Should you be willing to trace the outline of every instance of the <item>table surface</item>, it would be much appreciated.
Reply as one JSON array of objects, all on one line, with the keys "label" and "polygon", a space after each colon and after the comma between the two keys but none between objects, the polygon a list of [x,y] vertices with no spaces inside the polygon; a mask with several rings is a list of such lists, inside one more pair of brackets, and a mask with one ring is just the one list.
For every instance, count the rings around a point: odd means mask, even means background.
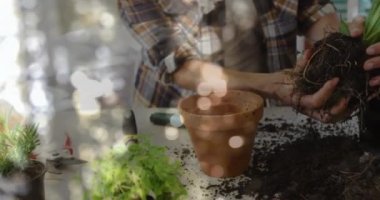
[{"label": "table surface", "polygon": [[[225,197],[218,193],[218,187],[208,187],[211,186],[219,185],[226,179],[222,179],[209,177],[201,172],[188,134],[186,129],[153,125],[149,120],[150,115],[155,112],[178,113],[177,109],[146,109],[142,108],[140,112],[136,113],[137,128],[139,133],[149,135],[154,143],[160,145],[164,145],[168,147],[170,156],[175,159],[182,160],[184,171],[181,181],[187,185],[189,199],[200,200],[218,199],[221,200],[234,200],[236,194],[232,192]],[[292,108],[286,107],[272,107],[265,108],[263,118],[261,119],[257,135],[255,139],[255,148],[261,149],[272,150],[277,146],[289,142],[291,142],[303,136],[307,130],[302,130],[302,125],[309,124],[319,132],[322,137],[332,134],[349,135],[353,135],[358,134],[359,130],[357,118],[353,118],[345,122],[337,124],[323,124],[316,121],[312,120],[301,114],[296,113]],[[289,129],[274,131],[269,131],[262,128],[269,124],[279,128],[283,123],[294,124],[293,129]],[[247,178],[244,175],[233,178],[229,178],[230,184],[237,184]],[[254,197],[246,196],[241,199],[251,199]],[[294,131],[294,128],[299,129],[299,131]],[[183,150],[190,150],[190,155],[188,152]],[[333,130],[339,130],[339,132],[331,131]],[[313,123],[308,122],[313,121]]]},{"label": "table surface", "polygon": [[[234,192],[225,196],[218,195],[217,187],[208,187],[208,186],[221,184],[225,179],[221,179],[209,177],[201,172],[196,159],[189,136],[186,129],[166,126],[160,126],[152,124],[149,119],[151,114],[157,112],[174,113],[178,113],[177,109],[149,108],[140,107],[135,114],[138,133],[148,135],[154,144],[168,146],[168,155],[174,159],[182,160],[184,172],[180,180],[186,185],[189,195],[188,199],[201,200],[217,199],[222,200],[236,199]],[[76,114],[69,112],[61,113],[62,117],[58,118],[60,126],[67,127],[71,124],[76,124],[72,131],[79,131],[72,135],[77,157],[84,159],[90,162],[102,153],[120,141],[123,136],[122,128],[122,122],[123,110],[104,110],[97,118],[81,119],[72,117]],[[74,166],[62,171],[62,174],[56,174],[46,173],[45,178],[45,195],[47,200],[73,200],[82,199],[82,195],[89,183],[91,175],[90,164]],[[264,114],[259,126],[264,127],[268,123],[280,126],[283,122],[294,124],[296,128],[298,125],[307,123],[310,119],[301,114],[297,114],[292,108],[286,107],[272,107],[264,109]],[[289,130],[274,132],[259,129],[255,141],[255,148],[263,148],[267,150],[271,150],[278,145],[295,140],[303,135],[302,131],[297,133]],[[334,125],[328,125],[316,122],[311,125],[317,129],[324,136],[329,135],[333,129],[340,130],[339,134],[351,135],[359,133],[357,118],[353,118],[345,122]],[[228,179],[233,184],[237,184],[248,177],[241,176]],[[241,199],[252,199],[252,197],[245,196]],[[62,119],[68,119],[63,122]]]}]

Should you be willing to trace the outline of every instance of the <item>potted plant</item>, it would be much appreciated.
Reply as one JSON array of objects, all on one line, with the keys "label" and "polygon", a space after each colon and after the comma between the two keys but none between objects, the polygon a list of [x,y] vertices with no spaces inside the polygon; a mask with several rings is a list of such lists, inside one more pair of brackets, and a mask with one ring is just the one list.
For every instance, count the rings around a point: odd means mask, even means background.
[{"label": "potted plant", "polygon": [[86,195],[86,199],[101,200],[120,199],[143,200],[147,199],[168,200],[175,200],[184,198],[186,194],[185,186],[180,182],[179,177],[181,172],[180,163],[177,161],[173,161],[167,156],[165,147],[153,145],[146,137],[138,136],[133,136],[138,142],[127,145],[123,144],[120,148],[115,148],[94,162],[92,168],[94,173],[90,188]]},{"label": "potted plant", "polygon": [[32,152],[40,144],[36,125],[32,124],[28,124],[22,125],[11,121],[12,119],[8,121],[8,118],[0,117],[0,199],[15,199],[13,198],[24,200],[44,200],[44,187],[43,180],[45,172],[45,168],[44,164],[36,160]]}]

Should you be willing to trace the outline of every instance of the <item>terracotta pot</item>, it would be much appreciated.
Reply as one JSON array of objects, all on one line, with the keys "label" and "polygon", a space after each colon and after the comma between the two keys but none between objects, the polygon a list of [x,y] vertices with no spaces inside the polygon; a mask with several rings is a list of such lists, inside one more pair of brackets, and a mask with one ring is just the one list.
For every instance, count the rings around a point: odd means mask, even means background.
[{"label": "terracotta pot", "polygon": [[44,175],[46,171],[44,164],[38,161],[32,161],[30,165],[24,170],[20,172],[15,172],[5,177],[1,178],[2,183],[8,186],[4,188],[0,188],[0,196],[3,195],[13,197],[20,200],[45,200],[44,187]]},{"label": "terracotta pot", "polygon": [[213,177],[233,177],[241,174],[248,168],[251,157],[257,125],[263,114],[263,98],[251,92],[237,91],[229,91],[226,95],[221,98],[214,94],[204,97],[196,95],[182,99],[179,103],[179,109],[184,121],[184,123],[189,132],[195,152],[201,168],[204,173]]}]

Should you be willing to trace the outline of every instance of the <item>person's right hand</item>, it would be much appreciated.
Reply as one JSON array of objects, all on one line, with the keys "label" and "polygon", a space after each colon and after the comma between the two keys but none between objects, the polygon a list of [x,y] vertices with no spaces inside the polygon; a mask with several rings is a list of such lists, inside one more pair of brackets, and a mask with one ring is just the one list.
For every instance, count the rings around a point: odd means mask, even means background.
[{"label": "person's right hand", "polygon": [[[365,61],[364,66],[364,70],[371,72],[376,69],[380,70],[380,42],[379,42],[369,46],[366,50],[367,54],[370,58]],[[352,22],[349,24],[349,28],[351,36],[354,37],[360,37],[363,35],[364,31],[365,18],[361,16],[359,16],[354,18]],[[377,75],[370,78],[369,82],[369,86],[374,87],[380,87],[380,75]]]}]

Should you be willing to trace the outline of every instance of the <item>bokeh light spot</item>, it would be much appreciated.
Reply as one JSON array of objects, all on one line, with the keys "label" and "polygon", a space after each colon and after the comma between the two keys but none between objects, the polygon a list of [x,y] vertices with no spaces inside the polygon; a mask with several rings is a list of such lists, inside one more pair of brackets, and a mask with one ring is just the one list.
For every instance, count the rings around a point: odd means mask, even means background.
[{"label": "bokeh light spot", "polygon": [[237,148],[241,148],[243,146],[244,142],[244,141],[243,137],[239,136],[234,136],[230,138],[229,141],[229,145],[230,147],[235,149]]},{"label": "bokeh light spot", "polygon": [[202,82],[198,85],[197,89],[197,93],[201,96],[207,96],[212,92],[212,88],[210,84],[206,82]]},{"label": "bokeh light spot", "polygon": [[216,80],[214,84],[214,92],[217,97],[224,97],[227,93],[227,84],[225,80]]},{"label": "bokeh light spot", "polygon": [[175,114],[171,116],[170,119],[170,123],[173,127],[177,127],[177,128],[183,125],[183,120],[181,120],[181,116],[177,114]]},{"label": "bokeh light spot", "polygon": [[179,130],[177,128],[171,127],[166,127],[165,130],[165,135],[166,139],[173,141],[173,140],[177,140],[179,136]]},{"label": "bokeh light spot", "polygon": [[214,165],[213,167],[212,165],[211,172],[211,176],[214,177],[219,177],[217,178],[223,177],[224,173],[224,170],[222,166],[218,165]]},{"label": "bokeh light spot", "polygon": [[197,107],[201,110],[209,110],[211,107],[212,102],[211,101],[208,97],[200,97],[197,101]]}]

